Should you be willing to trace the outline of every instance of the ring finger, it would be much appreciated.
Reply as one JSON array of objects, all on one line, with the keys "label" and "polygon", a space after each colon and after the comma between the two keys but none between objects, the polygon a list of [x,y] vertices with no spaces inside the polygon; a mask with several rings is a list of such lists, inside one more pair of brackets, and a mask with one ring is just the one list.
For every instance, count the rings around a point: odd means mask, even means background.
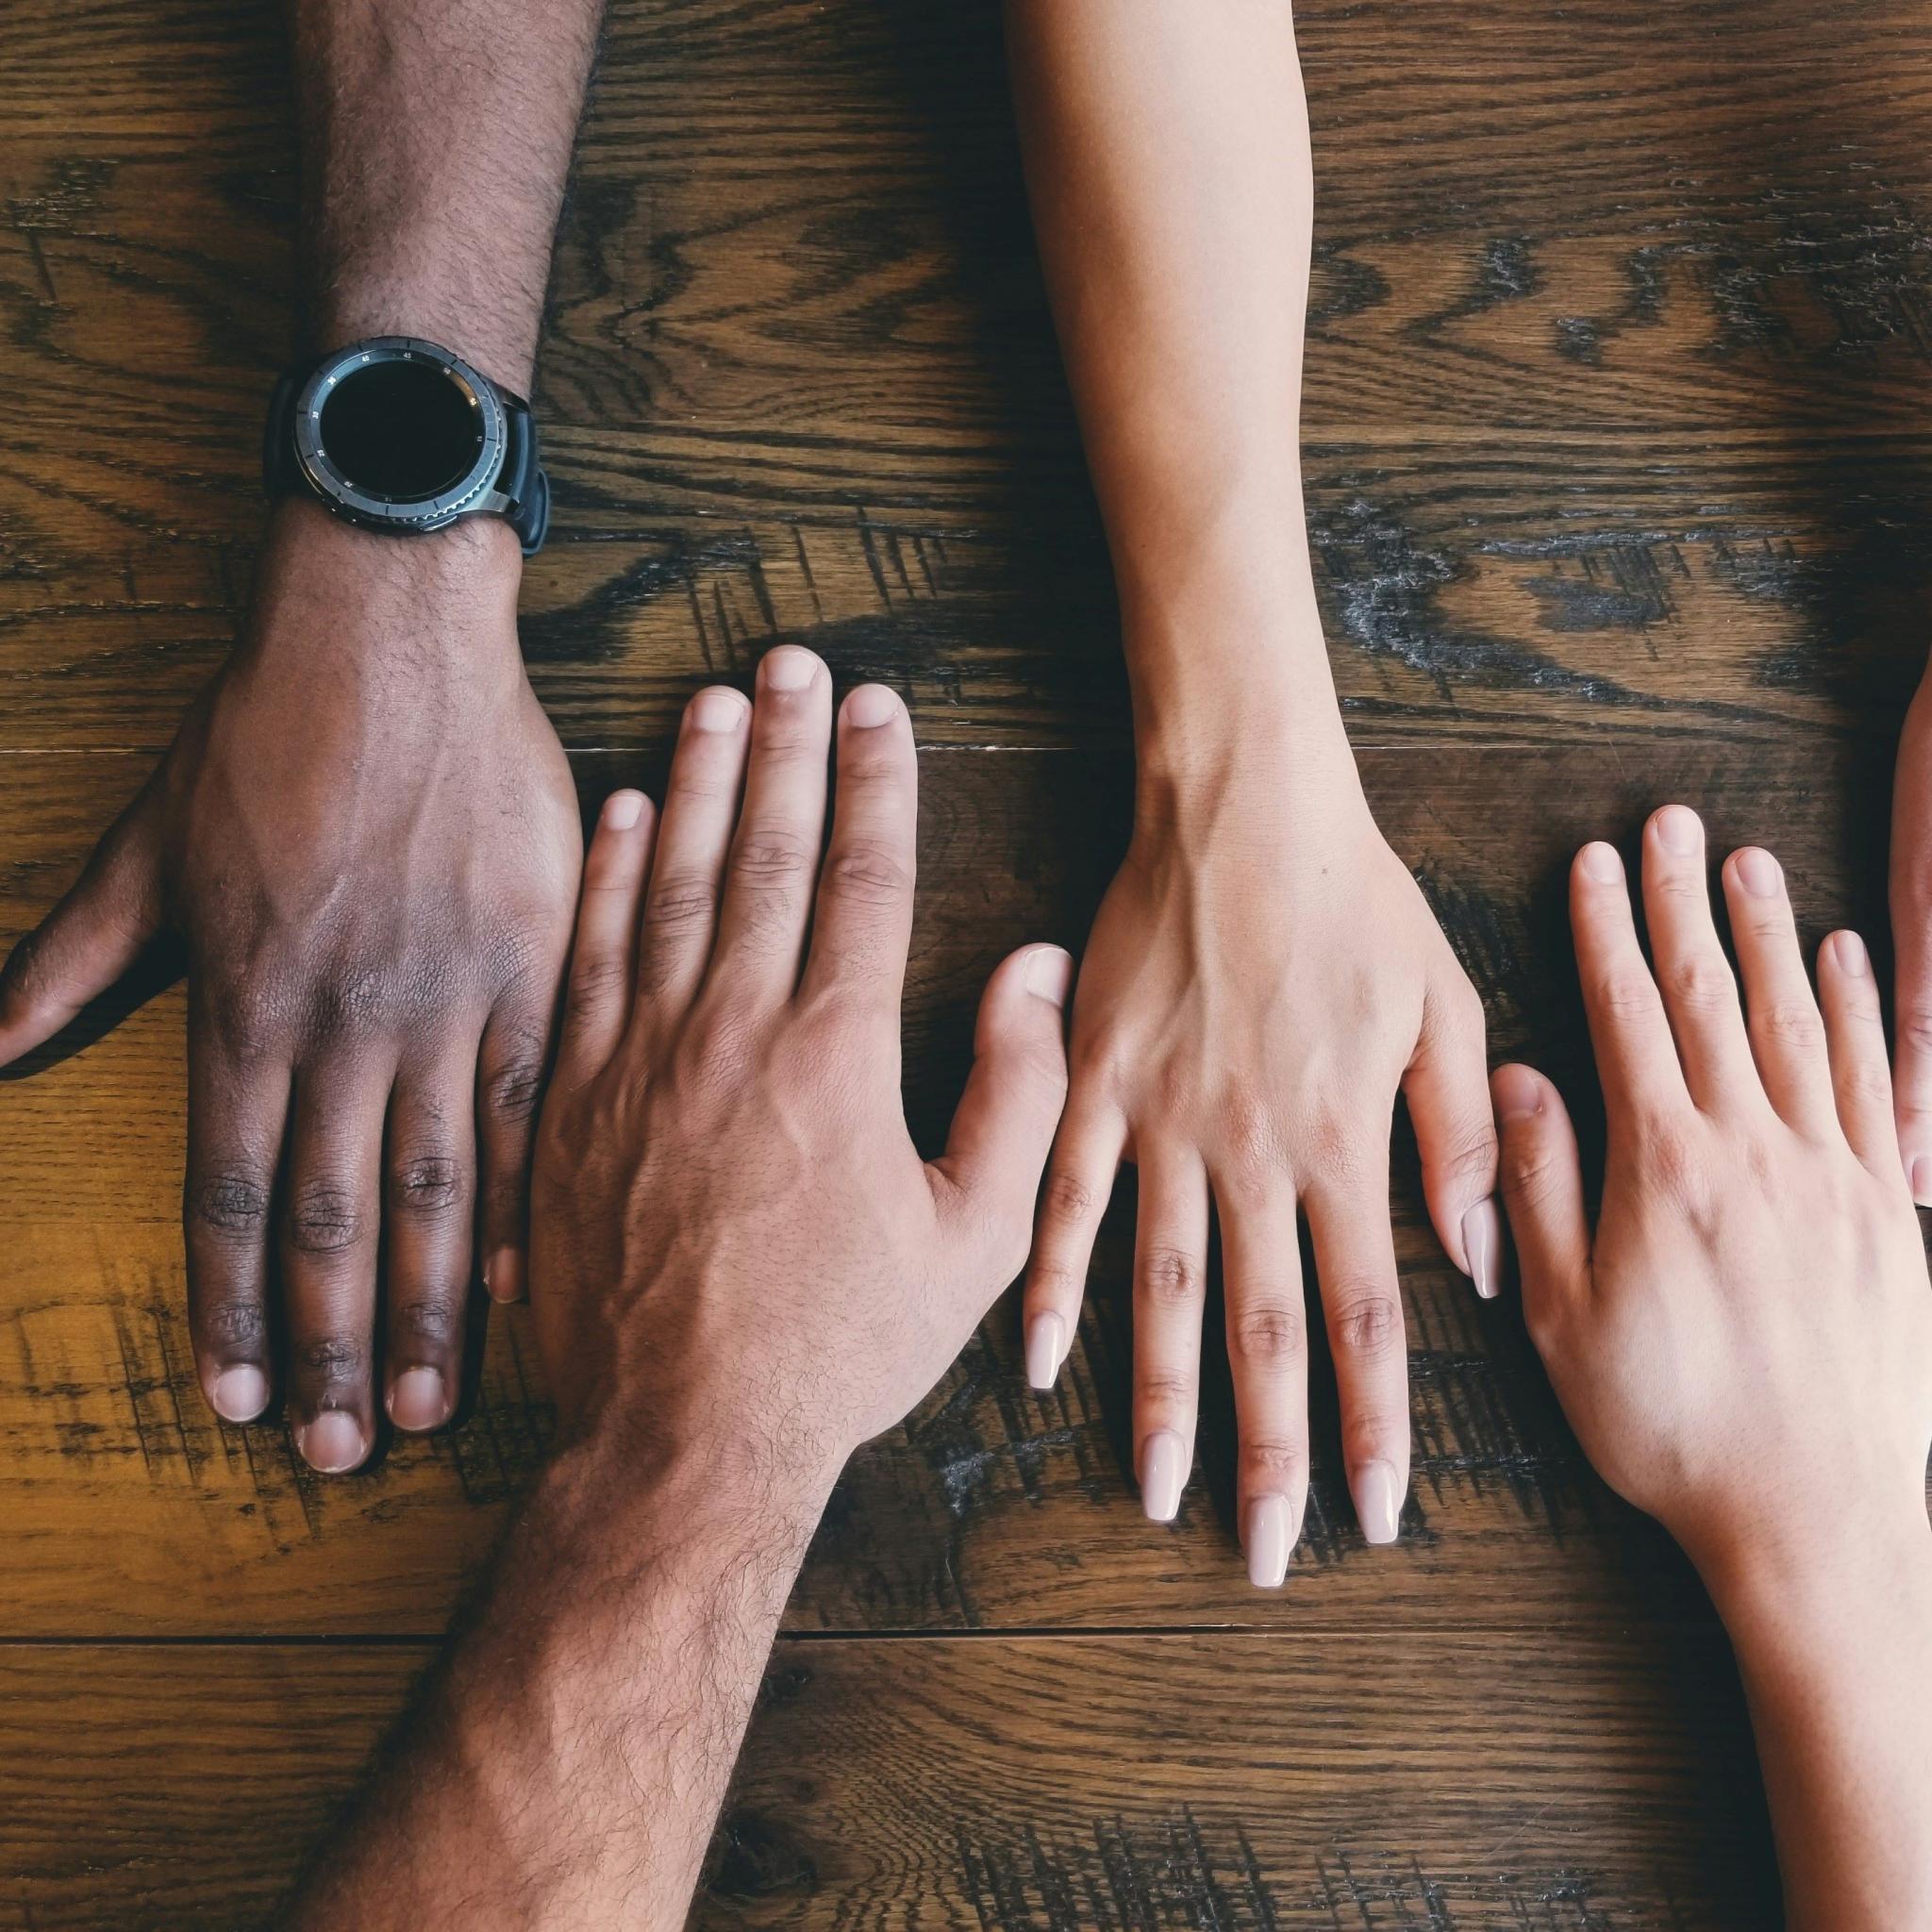
[{"label": "ring finger", "polygon": [[1192,1457],[1196,1423],[1208,1221],[1206,1173],[1192,1149],[1143,1145],[1139,1158],[1139,1198],[1134,1273],[1134,1429],[1137,1471],[1146,1515],[1155,1522],[1169,1522],[1175,1516]]}]

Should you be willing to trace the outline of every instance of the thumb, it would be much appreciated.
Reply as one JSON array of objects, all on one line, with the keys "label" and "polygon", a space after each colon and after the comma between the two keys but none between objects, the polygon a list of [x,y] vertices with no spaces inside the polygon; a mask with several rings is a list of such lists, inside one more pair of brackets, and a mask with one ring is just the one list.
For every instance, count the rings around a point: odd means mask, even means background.
[{"label": "thumb", "polygon": [[1026,1257],[1038,1188],[1062,1110],[1068,1085],[1064,1036],[1064,1010],[1073,976],[1072,957],[1055,945],[1023,947],[996,967],[982,998],[975,1030],[974,1061],[956,1113],[945,1153],[928,1167],[943,1220],[970,1254],[997,1264],[998,1277],[988,1297],[1018,1273]]},{"label": "thumb", "polygon": [[1528,1066],[1509,1063],[1492,1075],[1491,1090],[1501,1132],[1501,1186],[1519,1261],[1525,1315],[1534,1336],[1560,1301],[1579,1290],[1589,1277],[1591,1249],[1576,1138],[1566,1109],[1554,1085]]},{"label": "thumb", "polygon": [[150,782],[103,837],[75,885],[35,929],[19,941],[0,973],[0,1066],[8,1063],[49,1039],[129,969],[161,926],[158,790]]}]

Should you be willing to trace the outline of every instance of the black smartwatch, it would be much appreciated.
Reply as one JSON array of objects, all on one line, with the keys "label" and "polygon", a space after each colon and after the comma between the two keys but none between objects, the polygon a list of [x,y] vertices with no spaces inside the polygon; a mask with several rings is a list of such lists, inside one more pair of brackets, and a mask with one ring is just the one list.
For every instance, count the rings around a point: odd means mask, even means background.
[{"label": "black smartwatch", "polygon": [[272,497],[304,490],[338,517],[368,529],[402,535],[437,531],[472,515],[499,515],[511,525],[526,556],[539,550],[547,532],[550,488],[540,463],[536,425],[528,405],[445,348],[412,338],[384,337],[358,341],[282,375],[271,404],[264,442],[264,487]]}]

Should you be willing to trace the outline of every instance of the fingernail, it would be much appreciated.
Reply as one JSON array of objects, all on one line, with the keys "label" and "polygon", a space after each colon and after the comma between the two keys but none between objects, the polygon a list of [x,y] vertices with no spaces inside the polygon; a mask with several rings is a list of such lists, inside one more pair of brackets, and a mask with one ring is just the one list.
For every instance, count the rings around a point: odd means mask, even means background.
[{"label": "fingernail", "polygon": [[811,683],[819,662],[814,655],[801,647],[783,646],[767,653],[761,663],[761,677],[767,689],[782,691],[800,691]]},{"label": "fingernail", "polygon": [[388,1407],[391,1419],[399,1429],[425,1432],[439,1427],[448,1417],[448,1403],[443,1376],[431,1367],[415,1367],[398,1375],[390,1392]]},{"label": "fingernail", "polygon": [[357,1467],[363,1459],[364,1450],[361,1427],[351,1415],[338,1410],[324,1410],[297,1431],[297,1445],[306,1461],[320,1474],[344,1473]]},{"label": "fingernail", "polygon": [[1595,882],[1607,884],[1619,882],[1624,874],[1621,858],[1613,847],[1600,841],[1584,846],[1579,856],[1579,863],[1584,874]]},{"label": "fingernail", "polygon": [[1144,1513],[1150,1520],[1160,1523],[1171,1522],[1177,1511],[1187,1472],[1184,1444],[1176,1433],[1164,1429],[1153,1432],[1145,1441],[1141,1454],[1141,1480]]},{"label": "fingernail", "polygon": [[1066,1326],[1058,1313],[1041,1312],[1027,1324],[1025,1341],[1025,1367],[1029,1386],[1039,1391],[1053,1388],[1061,1360]]},{"label": "fingernail", "polygon": [[1498,1069],[1491,1078],[1491,1095],[1499,1123],[1507,1123],[1531,1118],[1542,1111],[1541,1083],[1531,1070],[1520,1065],[1510,1064]]},{"label": "fingernail", "polygon": [[1840,970],[1851,976],[1863,976],[1869,970],[1869,954],[1861,939],[1857,933],[1847,930],[1837,933],[1833,939],[1834,956]]},{"label": "fingernail", "polygon": [[603,816],[604,822],[610,829],[621,830],[629,829],[638,824],[644,803],[642,795],[635,791],[620,791],[610,795],[604,806]]},{"label": "fingernail", "polygon": [[1487,1198],[1468,1209],[1460,1224],[1471,1276],[1479,1295],[1485,1298],[1493,1298],[1499,1293],[1500,1280],[1499,1263],[1501,1236],[1500,1220],[1494,1200]]},{"label": "fingernail", "polygon": [[713,732],[721,732],[736,729],[746,710],[745,701],[737,693],[724,689],[711,689],[701,692],[692,700],[689,709],[690,722],[697,729]]},{"label": "fingernail", "polygon": [[1775,897],[1781,890],[1783,875],[1781,867],[1774,856],[1760,848],[1745,848],[1737,855],[1736,865],[1738,876],[1744,889],[1752,895],[1766,898]]},{"label": "fingernail", "polygon": [[1060,947],[1041,946],[1035,949],[1028,959],[1025,970],[1025,983],[1028,991],[1057,1007],[1064,1007],[1072,984],[1073,963],[1071,956]]},{"label": "fingernail", "polygon": [[490,1257],[483,1269],[484,1286],[492,1299],[505,1305],[521,1299],[524,1288],[524,1255],[519,1249],[505,1247],[497,1250]]},{"label": "fingernail", "polygon": [[1923,1156],[1914,1157],[1910,1168],[1910,1186],[1915,1202],[1922,1206],[1932,1206],[1932,1157]]},{"label": "fingernail", "polygon": [[269,1395],[268,1381],[260,1369],[252,1365],[242,1365],[225,1369],[215,1378],[210,1404],[224,1420],[237,1424],[254,1421],[266,1407]]},{"label": "fingernail", "polygon": [[845,714],[849,724],[859,728],[872,728],[883,725],[891,721],[900,709],[896,694],[883,685],[872,684],[857,687],[845,700]]},{"label": "fingernail", "polygon": [[1284,1583],[1291,1544],[1292,1519],[1288,1498],[1277,1494],[1257,1497],[1249,1505],[1245,1541],[1249,1580],[1256,1589],[1277,1589]]},{"label": "fingernail", "polygon": [[1656,824],[1660,841],[1668,849],[1680,855],[1690,855],[1698,849],[1700,827],[1696,816],[1685,807],[1673,805],[1665,808],[1657,814]]},{"label": "fingernail", "polygon": [[1401,1498],[1393,1467],[1387,1461],[1378,1459],[1362,1464],[1355,1474],[1353,1491],[1359,1523],[1365,1541],[1374,1545],[1394,1542],[1398,1534]]}]

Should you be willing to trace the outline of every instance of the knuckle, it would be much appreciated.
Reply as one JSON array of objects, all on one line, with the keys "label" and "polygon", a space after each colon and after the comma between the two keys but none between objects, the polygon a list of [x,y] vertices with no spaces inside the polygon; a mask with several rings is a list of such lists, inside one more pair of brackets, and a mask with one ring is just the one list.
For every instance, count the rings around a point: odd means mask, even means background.
[{"label": "knuckle", "polygon": [[1932,1055],[1932,1006],[1913,1004],[1901,1006],[1896,1015],[1896,1029],[1899,1042],[1919,1054]]},{"label": "knuckle", "polygon": [[1678,963],[1670,974],[1671,989],[1676,1003],[1688,1011],[1698,1013],[1715,1013],[1735,997],[1735,983],[1728,968],[1721,959],[1700,953]]},{"label": "knuckle", "polygon": [[485,1078],[483,1093],[485,1108],[501,1123],[513,1125],[527,1123],[536,1113],[542,1089],[543,1058],[528,1041],[521,1041]]},{"label": "knuckle", "polygon": [[1204,1286],[1203,1269],[1197,1257],[1181,1248],[1157,1243],[1139,1257],[1138,1269],[1141,1292],[1155,1307],[1171,1308],[1194,1307],[1201,1299]]},{"label": "knuckle", "polygon": [[876,841],[852,841],[831,853],[821,878],[821,891],[834,901],[858,907],[891,908],[902,904],[913,889],[912,874],[900,856],[885,842]]},{"label": "knuckle", "polygon": [[1404,1322],[1399,1301],[1385,1286],[1343,1284],[1334,1295],[1329,1324],[1334,1348],[1362,1361],[1382,1360],[1405,1346]]},{"label": "knuckle", "polygon": [[731,854],[732,879],[742,885],[796,889],[806,878],[817,855],[814,847],[797,836],[765,828],[746,837]]},{"label": "knuckle", "polygon": [[463,1310],[455,1299],[425,1294],[399,1304],[393,1309],[391,1320],[396,1336],[422,1343],[447,1344],[456,1340],[463,1324]]},{"label": "knuckle", "polygon": [[306,1374],[323,1387],[357,1381],[367,1372],[370,1352],[364,1342],[352,1335],[325,1334],[304,1341],[293,1350],[293,1360]]},{"label": "knuckle", "polygon": [[1757,1029],[1769,1039],[1791,1048],[1807,1052],[1814,1051],[1823,1045],[1824,1037],[1822,1019],[1814,1006],[1804,1000],[1782,1000],[1770,1002],[1755,1009],[1753,1017]]},{"label": "knuckle", "polygon": [[[1286,1153],[1270,1108],[1249,1092],[1241,1091],[1229,1096],[1222,1105],[1218,1157],[1216,1167],[1217,1184],[1225,1187],[1236,1200],[1252,1200],[1269,1191],[1286,1169]],[[1324,1130],[1318,1124],[1309,1136],[1314,1145],[1313,1158],[1318,1158]]]},{"label": "knuckle", "polygon": [[708,873],[690,869],[675,869],[654,879],[647,902],[646,928],[672,933],[687,932],[709,924],[716,904],[716,882]]},{"label": "knuckle", "polygon": [[1841,1061],[1837,1074],[1839,1091],[1848,1107],[1861,1109],[1869,1106],[1878,1111],[1890,1110],[1892,1099],[1890,1071],[1881,1058],[1860,1056]]},{"label": "knuckle", "polygon": [[1178,1409],[1191,1411],[1198,1394],[1195,1376],[1182,1369],[1137,1365],[1134,1380],[1135,1401],[1143,1407],[1156,1407],[1165,1411]]},{"label": "knuckle", "polygon": [[188,1216],[191,1225],[219,1236],[244,1238],[258,1234],[267,1222],[271,1196],[268,1182],[253,1171],[233,1167],[219,1167],[197,1176],[189,1189]]},{"label": "knuckle", "polygon": [[391,1174],[391,1197],[394,1207],[407,1213],[440,1214],[462,1203],[464,1192],[462,1166],[454,1158],[445,1155],[420,1154],[399,1159]]},{"label": "knuckle", "polygon": [[1624,968],[1612,972],[1598,979],[1596,990],[1596,1002],[1601,1010],[1611,1017],[1626,1020],[1645,1020],[1654,1013],[1657,1004],[1657,989],[1647,974],[1634,968]]},{"label": "knuckle", "polygon": [[1705,1190],[1703,1159],[1690,1136],[1674,1122],[1653,1123],[1641,1135],[1640,1158],[1653,1186],[1682,1202],[1701,1197]]},{"label": "knuckle", "polygon": [[1096,1194],[1080,1177],[1070,1173],[1058,1172],[1050,1175],[1046,1188],[1042,1207],[1043,1219],[1062,1226],[1075,1226],[1085,1224],[1096,1211]]},{"label": "knuckle", "polygon": [[629,989],[632,975],[629,959],[622,951],[600,951],[579,956],[573,967],[573,991],[580,1005],[607,1006],[622,998]]},{"label": "knuckle", "polygon": [[212,1302],[203,1310],[201,1324],[205,1339],[219,1351],[248,1350],[262,1341],[267,1332],[267,1315],[263,1304],[257,1298],[231,1294]]},{"label": "knuckle", "polygon": [[1449,1178],[1455,1180],[1483,1179],[1496,1171],[1499,1155],[1499,1141],[1492,1120],[1486,1115],[1458,1131],[1433,1164]]},{"label": "knuckle", "polygon": [[1247,1303],[1230,1322],[1230,1353],[1239,1366],[1264,1369],[1291,1366],[1302,1357],[1306,1346],[1306,1319],[1302,1307],[1288,1299],[1271,1299]]},{"label": "knuckle", "polygon": [[353,1189],[330,1181],[309,1181],[298,1187],[290,1203],[288,1217],[288,1239],[297,1252],[311,1255],[338,1254],[355,1247],[367,1234],[369,1218]]},{"label": "knuckle", "polygon": [[1297,1441],[1276,1438],[1251,1440],[1244,1437],[1240,1444],[1240,1457],[1244,1471],[1250,1479],[1263,1477],[1274,1478],[1275,1485],[1284,1486],[1291,1492],[1306,1473],[1308,1458],[1306,1447]]},{"label": "knuckle", "polygon": [[1515,1147],[1506,1151],[1501,1167],[1506,1195],[1522,1208],[1534,1209],[1550,1198],[1563,1178],[1561,1168],[1549,1148],[1541,1144],[1527,1147]]}]

